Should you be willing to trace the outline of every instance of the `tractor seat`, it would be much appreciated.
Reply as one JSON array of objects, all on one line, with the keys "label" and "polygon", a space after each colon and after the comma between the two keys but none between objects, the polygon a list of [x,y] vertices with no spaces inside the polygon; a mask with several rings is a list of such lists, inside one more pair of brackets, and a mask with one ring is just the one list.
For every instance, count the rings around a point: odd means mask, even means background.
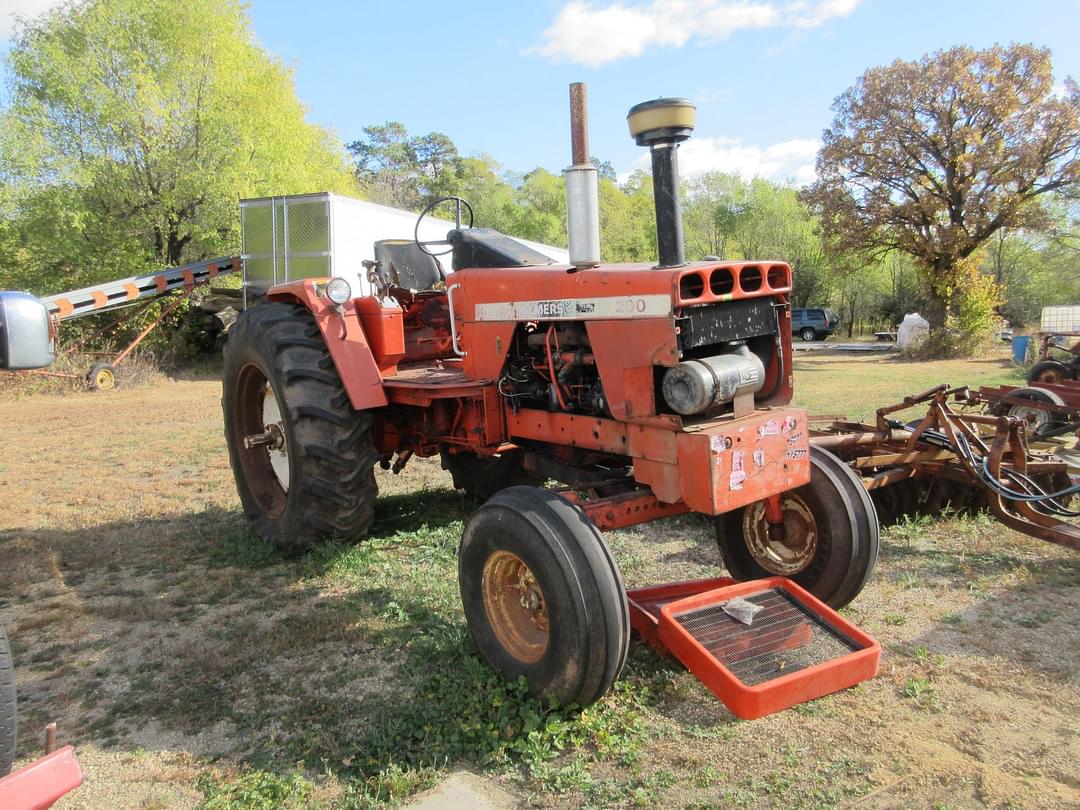
[{"label": "tractor seat", "polygon": [[387,239],[374,242],[374,250],[376,263],[375,271],[383,281],[387,288],[400,290],[415,294],[433,290],[445,281],[445,274],[440,264],[436,258],[424,252],[414,241],[405,239]]}]

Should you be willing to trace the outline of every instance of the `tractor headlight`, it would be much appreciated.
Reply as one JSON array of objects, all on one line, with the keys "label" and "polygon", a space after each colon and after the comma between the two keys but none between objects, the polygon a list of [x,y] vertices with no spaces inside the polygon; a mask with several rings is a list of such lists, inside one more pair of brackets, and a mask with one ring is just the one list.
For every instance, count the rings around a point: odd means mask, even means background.
[{"label": "tractor headlight", "polygon": [[334,277],[326,285],[324,291],[325,296],[333,303],[340,306],[344,304],[352,298],[351,286],[347,280],[339,277]]}]

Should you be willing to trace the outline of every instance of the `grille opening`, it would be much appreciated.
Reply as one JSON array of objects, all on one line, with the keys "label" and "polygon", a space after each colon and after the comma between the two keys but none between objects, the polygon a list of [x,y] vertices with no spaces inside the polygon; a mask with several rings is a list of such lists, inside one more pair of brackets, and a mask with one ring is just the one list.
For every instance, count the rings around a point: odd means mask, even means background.
[{"label": "grille opening", "polygon": [[705,284],[703,276],[698,273],[688,273],[681,277],[679,283],[679,292],[681,300],[687,300],[700,298],[704,294]]},{"label": "grille opening", "polygon": [[790,286],[788,279],[788,275],[785,268],[778,266],[774,266],[769,269],[767,275],[767,282],[769,287],[773,289],[781,289]]},{"label": "grille opening", "polygon": [[744,292],[751,292],[756,291],[761,288],[763,280],[762,274],[760,268],[752,266],[742,268],[739,277],[739,285]]},{"label": "grille opening", "polygon": [[710,289],[712,294],[718,296],[726,295],[732,292],[734,285],[734,279],[730,270],[726,268],[718,268],[713,270],[710,276]]},{"label": "grille opening", "polygon": [[675,621],[727,669],[745,685],[752,686],[838,658],[863,648],[812,613],[781,588],[772,588],[743,598],[765,608],[755,616],[751,625],[744,625],[724,612],[721,604],[715,604],[674,616]]}]

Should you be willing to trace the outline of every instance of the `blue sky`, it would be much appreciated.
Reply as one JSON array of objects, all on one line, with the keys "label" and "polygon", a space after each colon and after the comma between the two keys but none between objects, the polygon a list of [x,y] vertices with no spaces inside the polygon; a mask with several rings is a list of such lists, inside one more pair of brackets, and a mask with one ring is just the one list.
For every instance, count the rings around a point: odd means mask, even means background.
[{"label": "blue sky", "polygon": [[[346,141],[360,137],[363,126],[398,119],[415,135],[437,130],[448,134],[464,154],[488,153],[508,170],[527,171],[538,165],[557,172],[569,164],[568,83],[583,80],[589,85],[591,152],[624,173],[647,163],[626,132],[625,114],[633,103],[663,95],[688,96],[698,105],[698,126],[693,140],[679,153],[684,173],[716,169],[770,177],[809,180],[820,133],[831,122],[830,104],[868,68],[963,43],[978,48],[1021,40],[1052,48],[1058,84],[1068,75],[1080,79],[1080,0],[739,0],[629,0],[502,2],[349,2],[345,0],[251,0],[251,14],[256,35],[265,48],[295,68],[297,91],[315,122],[331,127]],[[10,13],[34,14],[55,0],[0,0],[0,39],[10,31]]]}]

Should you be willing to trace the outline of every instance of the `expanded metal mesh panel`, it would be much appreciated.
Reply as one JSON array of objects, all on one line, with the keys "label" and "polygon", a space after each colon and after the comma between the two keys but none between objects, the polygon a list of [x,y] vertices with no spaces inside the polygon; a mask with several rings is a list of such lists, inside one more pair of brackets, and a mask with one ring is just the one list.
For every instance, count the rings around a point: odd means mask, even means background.
[{"label": "expanded metal mesh panel", "polygon": [[297,200],[288,202],[287,211],[288,241],[287,248],[290,255],[290,270],[292,265],[291,254],[317,252],[328,252],[330,248],[330,230],[328,205],[326,200]]},{"label": "expanded metal mesh panel", "polygon": [[288,273],[290,280],[308,278],[331,277],[330,257],[326,256],[320,257],[301,257],[291,256],[289,260]]},{"label": "expanded metal mesh panel", "polygon": [[331,197],[326,194],[280,197],[241,201],[242,246],[245,265],[245,285],[263,290],[274,284],[305,278],[331,276],[333,272],[330,211]]},{"label": "expanded metal mesh panel", "polygon": [[851,640],[808,611],[785,591],[778,587],[744,597],[748,601],[763,607],[748,626],[728,615],[720,603],[677,615],[674,620],[727,669],[745,685],[752,686],[846,655],[861,648]]},{"label": "expanded metal mesh panel", "polygon": [[259,288],[268,288],[274,284],[274,275],[273,260],[269,258],[265,259],[252,259],[250,258],[245,260],[244,270],[245,272],[245,282],[247,285]]},{"label": "expanded metal mesh panel", "polygon": [[1080,332],[1080,306],[1052,306],[1054,307],[1043,307],[1041,319],[1041,330],[1047,332]]}]

